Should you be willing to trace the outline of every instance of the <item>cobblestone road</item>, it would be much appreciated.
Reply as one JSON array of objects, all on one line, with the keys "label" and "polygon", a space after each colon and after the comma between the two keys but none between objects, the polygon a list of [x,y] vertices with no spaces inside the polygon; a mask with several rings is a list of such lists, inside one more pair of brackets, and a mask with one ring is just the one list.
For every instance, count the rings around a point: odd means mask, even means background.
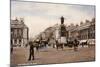
[{"label": "cobblestone road", "polygon": [[40,49],[40,50],[38,53],[35,49],[35,60],[31,61],[28,61],[29,51],[29,47],[25,48],[19,47],[21,48],[16,47],[15,49],[14,47],[14,51],[12,55],[11,56],[11,63],[14,64],[47,64],[51,63],[49,64],[54,63],[65,63],[69,62],[67,63],[74,62],[78,62],[83,61],[81,62],[86,61],[94,61],[95,59],[95,47],[94,46],[90,48],[86,47],[83,48],[79,47],[77,52],[74,51],[73,48],[71,48],[65,47],[64,50],[60,49],[58,50],[55,48],[48,48]]}]

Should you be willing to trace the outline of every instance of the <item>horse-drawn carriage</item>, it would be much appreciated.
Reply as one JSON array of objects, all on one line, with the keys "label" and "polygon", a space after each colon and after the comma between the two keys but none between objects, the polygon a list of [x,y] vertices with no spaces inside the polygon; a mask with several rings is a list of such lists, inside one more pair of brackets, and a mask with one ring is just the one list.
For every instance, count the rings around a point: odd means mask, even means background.
[{"label": "horse-drawn carriage", "polygon": [[95,45],[95,39],[89,39],[85,40],[80,40],[80,46],[81,44],[83,48],[85,45],[89,47]]},{"label": "horse-drawn carriage", "polygon": [[77,48],[80,43],[77,39],[71,40],[67,40],[66,37],[62,37],[57,40],[56,41],[56,45],[57,49],[60,48],[62,48],[62,51],[65,46],[70,48],[74,47],[76,51],[77,49]]},{"label": "horse-drawn carriage", "polygon": [[56,40],[56,46],[58,50],[59,47],[63,49],[65,43],[66,44],[67,43],[66,38],[67,37],[60,37],[60,38]]}]

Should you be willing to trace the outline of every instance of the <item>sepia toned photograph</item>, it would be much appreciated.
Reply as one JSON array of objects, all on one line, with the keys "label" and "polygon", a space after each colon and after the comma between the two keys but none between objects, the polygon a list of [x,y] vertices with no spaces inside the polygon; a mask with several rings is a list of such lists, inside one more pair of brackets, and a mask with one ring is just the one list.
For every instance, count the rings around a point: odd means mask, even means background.
[{"label": "sepia toned photograph", "polygon": [[72,63],[87,62],[91,62],[95,61],[95,48],[96,44],[95,35],[95,29],[96,23],[95,18],[95,5],[88,5],[76,4],[58,3],[41,2],[29,1],[25,1],[11,0],[11,4],[10,11],[11,9],[10,16],[10,63],[11,67],[18,66],[31,66],[38,65],[55,64]]}]

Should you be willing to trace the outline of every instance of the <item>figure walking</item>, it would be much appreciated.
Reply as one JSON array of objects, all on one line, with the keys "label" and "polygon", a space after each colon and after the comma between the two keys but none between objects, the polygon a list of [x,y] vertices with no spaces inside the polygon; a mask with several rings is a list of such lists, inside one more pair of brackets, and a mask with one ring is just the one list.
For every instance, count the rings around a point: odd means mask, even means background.
[{"label": "figure walking", "polygon": [[31,59],[34,60],[34,46],[32,41],[30,41],[29,44],[30,47],[29,52],[29,60],[28,58],[29,62]]},{"label": "figure walking", "polygon": [[10,45],[11,49],[11,55],[13,52],[13,44],[11,39],[11,47]]},{"label": "figure walking", "polygon": [[77,51],[79,42],[78,42],[76,38],[74,41],[74,51]]}]

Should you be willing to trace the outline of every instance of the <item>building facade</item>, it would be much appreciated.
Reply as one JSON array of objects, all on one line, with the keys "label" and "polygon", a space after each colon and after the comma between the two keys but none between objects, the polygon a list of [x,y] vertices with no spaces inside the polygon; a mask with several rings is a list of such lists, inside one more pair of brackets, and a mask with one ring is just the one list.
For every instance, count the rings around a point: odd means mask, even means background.
[{"label": "building facade", "polygon": [[66,27],[67,33],[66,31],[67,38],[66,36],[67,40],[71,40],[71,41],[75,39],[76,37],[77,39],[79,34],[78,29],[79,25],[77,25],[71,24]]},{"label": "building facade", "polygon": [[28,42],[29,37],[28,34],[29,30],[27,26],[25,25],[23,20],[22,17],[19,21],[17,18],[15,20],[11,20],[11,46],[25,46]]},{"label": "building facade", "polygon": [[69,33],[65,33],[68,34],[68,38],[67,36],[68,40],[78,39],[79,40],[84,40],[95,39],[95,19],[94,17],[91,21],[87,20],[83,23],[84,22],[80,22],[80,25],[76,25],[72,24],[66,27],[66,28],[68,32]]},{"label": "building facade", "polygon": [[91,22],[91,24],[89,28],[89,36],[88,34],[89,39],[95,39],[95,18],[93,18]]},{"label": "building facade", "polygon": [[91,23],[89,23],[91,22],[86,20],[86,22],[84,23],[81,22],[80,24],[79,31],[79,38],[80,40],[84,40],[89,39],[88,34],[89,36],[89,28]]}]

